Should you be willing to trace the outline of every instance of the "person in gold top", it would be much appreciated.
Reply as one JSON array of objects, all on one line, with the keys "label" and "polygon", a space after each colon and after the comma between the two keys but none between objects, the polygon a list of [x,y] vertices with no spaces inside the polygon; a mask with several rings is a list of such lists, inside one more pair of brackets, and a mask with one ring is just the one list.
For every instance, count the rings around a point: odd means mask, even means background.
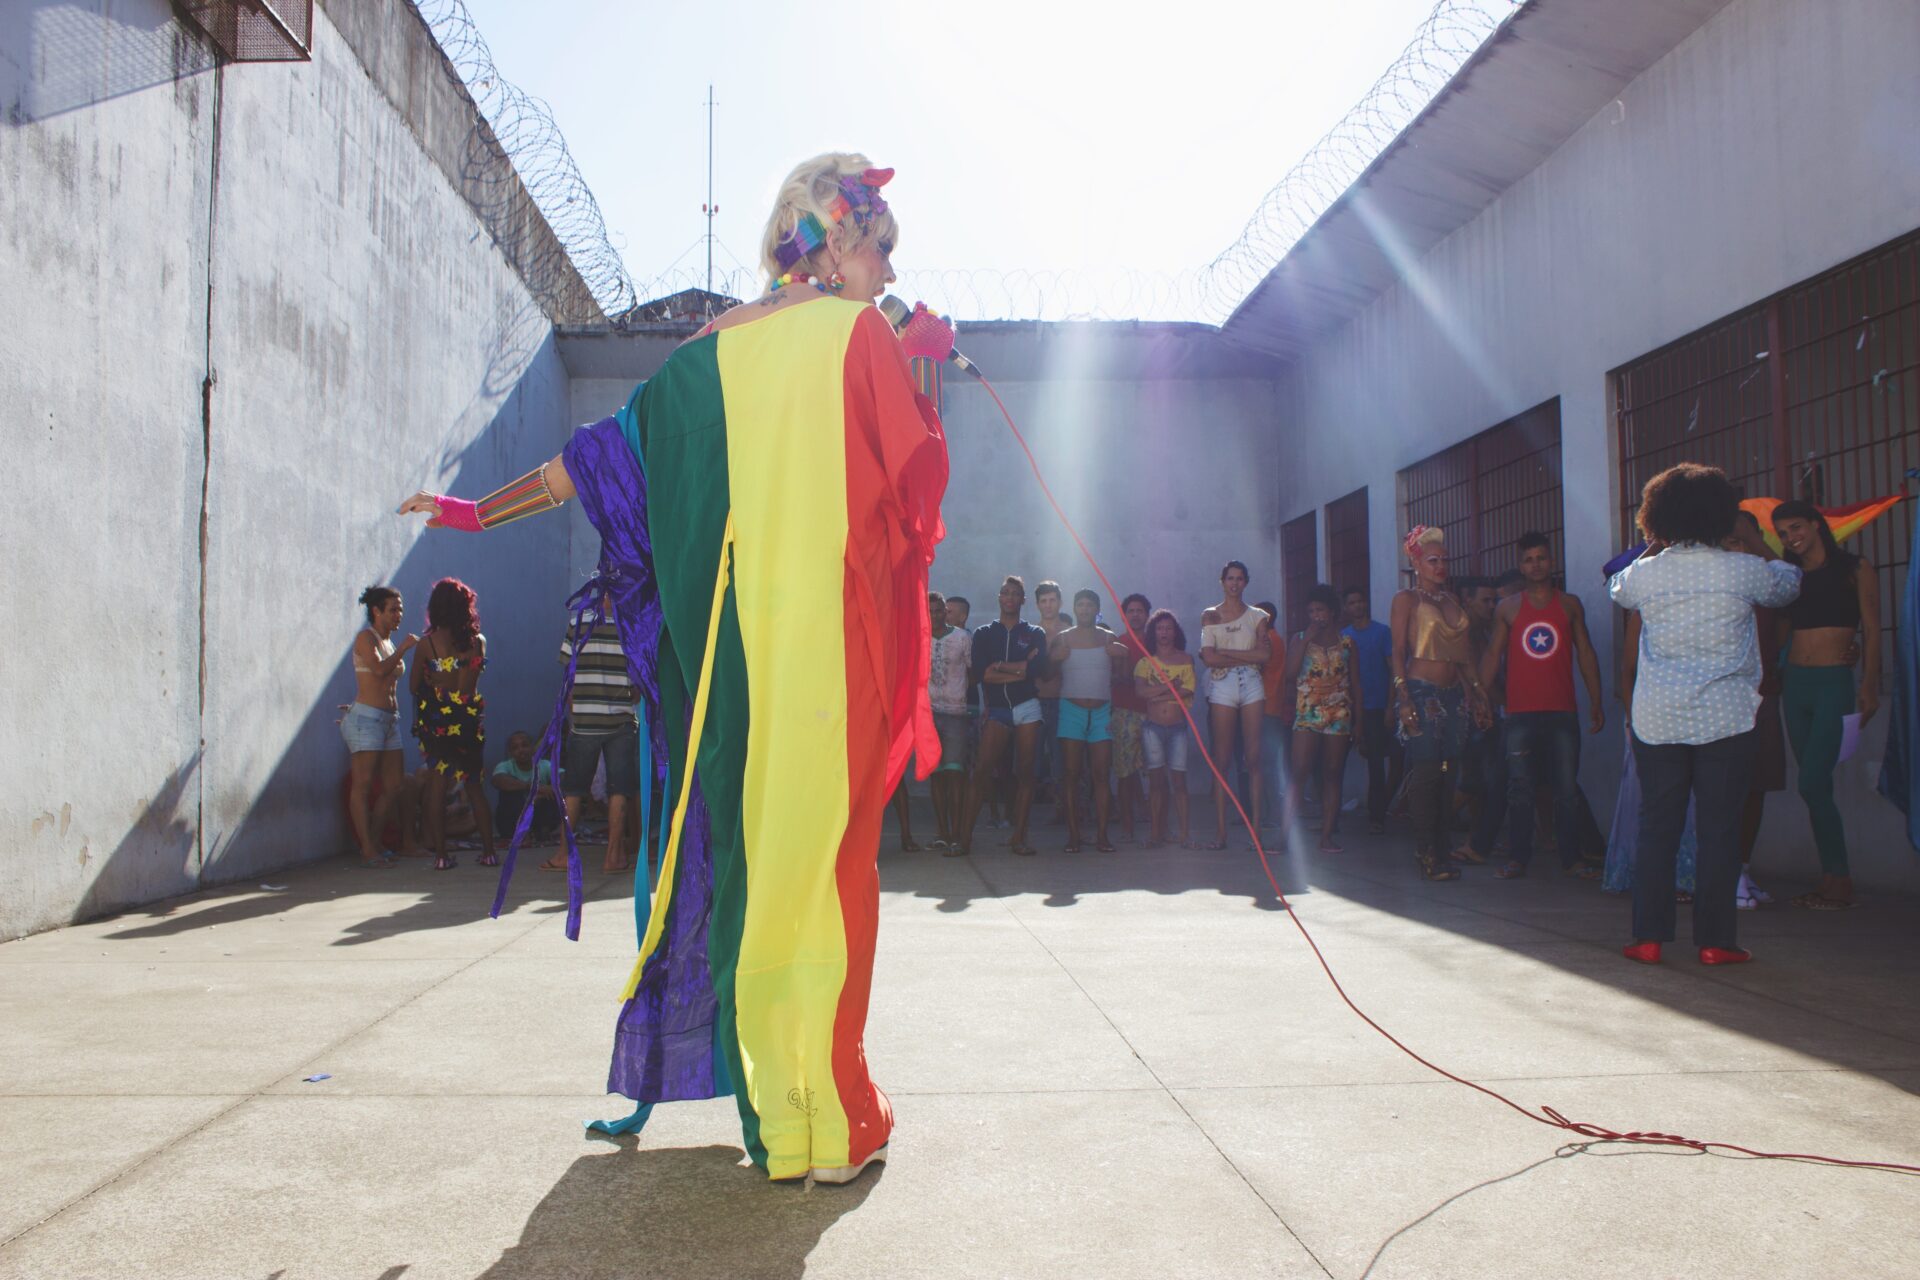
[{"label": "person in gold top", "polygon": [[1448,566],[1444,530],[1417,525],[1407,536],[1404,545],[1414,573],[1414,586],[1396,593],[1391,605],[1391,664],[1398,735],[1405,746],[1408,765],[1408,805],[1414,828],[1418,869],[1429,880],[1453,880],[1461,874],[1447,861],[1447,822],[1452,809],[1450,795],[1470,726],[1490,727],[1491,715],[1469,645],[1469,615],[1447,588]]}]

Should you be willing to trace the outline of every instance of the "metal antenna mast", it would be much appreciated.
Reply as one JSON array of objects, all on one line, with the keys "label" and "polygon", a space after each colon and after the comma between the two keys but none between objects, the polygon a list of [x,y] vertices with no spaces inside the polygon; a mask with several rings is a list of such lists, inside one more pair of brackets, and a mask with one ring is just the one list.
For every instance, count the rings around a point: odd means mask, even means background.
[{"label": "metal antenna mast", "polygon": [[709,97],[706,101],[708,120],[707,202],[701,206],[707,222],[707,249],[706,290],[710,295],[713,290],[713,220],[718,211],[713,195],[713,110],[715,103],[712,84],[709,84]]}]

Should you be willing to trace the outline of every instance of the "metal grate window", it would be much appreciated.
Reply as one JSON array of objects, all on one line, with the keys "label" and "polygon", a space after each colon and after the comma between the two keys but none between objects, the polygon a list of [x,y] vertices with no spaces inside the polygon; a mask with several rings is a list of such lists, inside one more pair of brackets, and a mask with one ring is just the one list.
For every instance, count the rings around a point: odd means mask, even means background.
[{"label": "metal grate window", "polygon": [[1325,511],[1329,572],[1332,586],[1342,593],[1355,588],[1370,593],[1371,589],[1367,491],[1365,487],[1327,504]]},{"label": "metal grate window", "polygon": [[1307,592],[1317,583],[1318,553],[1316,531],[1316,513],[1308,512],[1281,525],[1281,546],[1283,562],[1283,587],[1282,608],[1284,612],[1286,633],[1290,635],[1304,629]]},{"label": "metal grate window", "polygon": [[310,60],[312,44],[312,0],[174,0],[179,12],[208,36],[225,60],[232,62],[281,62]]},{"label": "metal grate window", "polygon": [[[1842,506],[1902,492],[1906,470],[1920,466],[1920,231],[1916,231],[1625,365],[1613,375],[1621,463],[1622,545],[1639,540],[1634,521],[1645,480],[1678,461],[1698,461],[1721,467],[1751,496],[1799,497],[1823,506]],[[1914,519],[1912,504],[1902,504],[1863,531],[1849,544],[1878,568],[1884,638],[1890,653],[1897,591],[1908,566]]]},{"label": "metal grate window", "polygon": [[1521,534],[1535,529],[1548,535],[1557,561],[1562,562],[1564,522],[1561,479],[1559,402],[1557,397],[1399,472],[1403,524],[1438,526],[1446,531],[1452,570],[1456,576],[1493,576],[1517,564],[1513,544]]}]

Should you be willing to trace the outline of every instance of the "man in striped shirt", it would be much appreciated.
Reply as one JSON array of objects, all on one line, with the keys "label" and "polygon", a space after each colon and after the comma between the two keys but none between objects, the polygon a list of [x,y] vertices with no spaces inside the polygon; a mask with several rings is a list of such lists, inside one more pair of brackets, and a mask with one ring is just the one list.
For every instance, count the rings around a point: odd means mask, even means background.
[{"label": "man in striped shirt", "polygon": [[[595,624],[581,645],[569,713],[562,773],[562,786],[569,822],[577,824],[584,799],[590,795],[597,768],[605,761],[609,832],[603,869],[608,873],[631,869],[627,825],[636,808],[639,785],[637,720],[635,713],[635,692],[616,626],[612,597],[603,595]],[[560,662],[564,665],[574,655],[570,631],[560,646]],[[543,862],[542,870],[565,871],[564,853]]]}]

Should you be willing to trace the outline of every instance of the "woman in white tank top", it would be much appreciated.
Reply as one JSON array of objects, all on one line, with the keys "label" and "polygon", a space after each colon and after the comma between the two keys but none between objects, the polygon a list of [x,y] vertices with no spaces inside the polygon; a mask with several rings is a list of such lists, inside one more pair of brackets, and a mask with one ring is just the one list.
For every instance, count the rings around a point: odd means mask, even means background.
[{"label": "woman in white tank top", "polygon": [[[1200,658],[1210,673],[1208,693],[1212,755],[1222,770],[1229,769],[1236,743],[1240,746],[1249,781],[1252,823],[1258,828],[1262,802],[1260,743],[1265,694],[1261,672],[1270,655],[1270,619],[1263,609],[1244,603],[1243,596],[1251,576],[1243,563],[1230,560],[1221,572],[1222,600],[1202,613]],[[1217,827],[1211,849],[1223,849],[1226,843],[1228,796],[1216,779],[1215,792]]]},{"label": "woman in white tank top", "polygon": [[1083,764],[1091,768],[1091,785],[1096,817],[1096,848],[1103,853],[1114,851],[1108,835],[1109,815],[1108,775],[1112,752],[1110,725],[1112,684],[1117,662],[1127,659],[1129,652],[1116,633],[1098,624],[1100,597],[1090,590],[1080,590],[1073,599],[1075,626],[1052,638],[1048,654],[1062,675],[1060,718],[1058,736],[1062,750],[1064,807],[1069,839],[1064,852],[1079,852],[1081,844],[1078,786]]}]

